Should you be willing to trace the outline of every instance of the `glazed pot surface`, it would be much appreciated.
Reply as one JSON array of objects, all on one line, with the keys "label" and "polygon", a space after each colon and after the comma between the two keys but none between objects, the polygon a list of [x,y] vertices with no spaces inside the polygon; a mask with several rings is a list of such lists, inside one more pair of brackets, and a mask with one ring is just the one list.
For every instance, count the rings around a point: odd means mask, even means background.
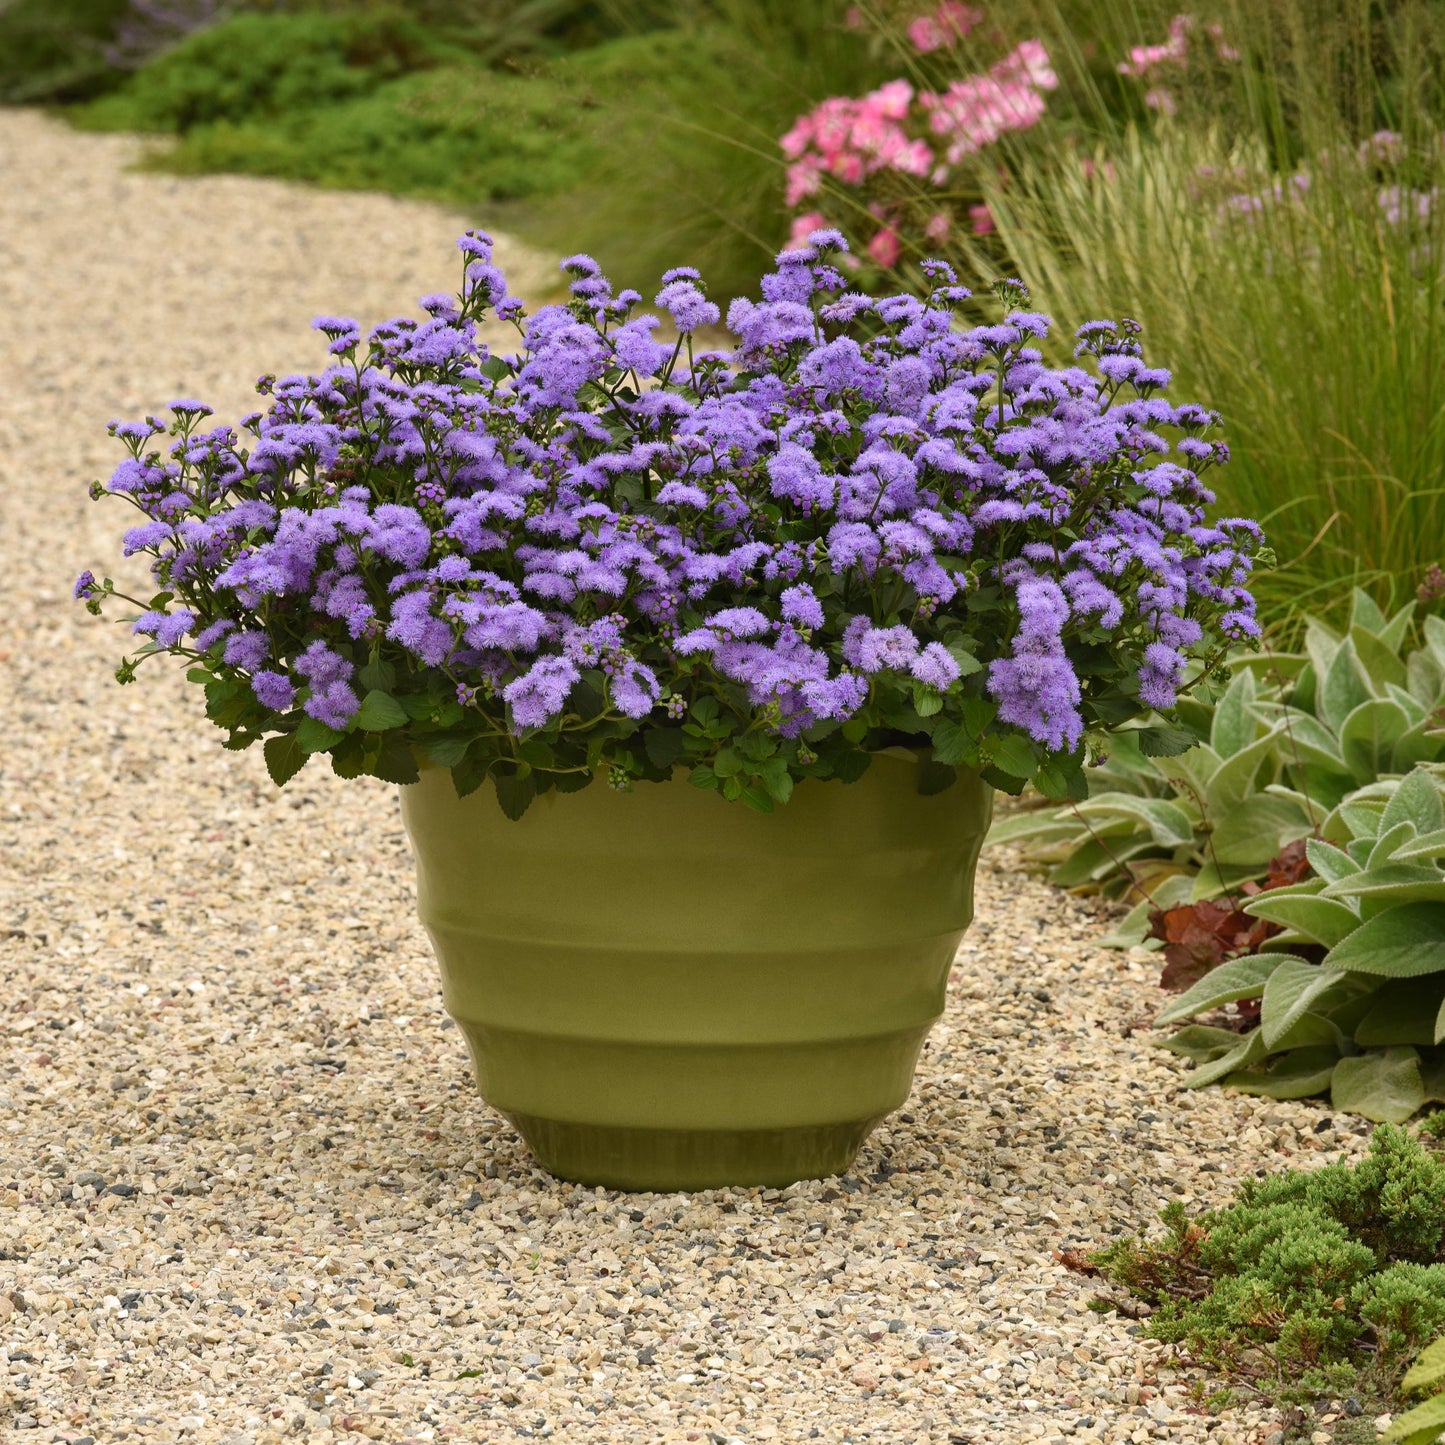
[{"label": "glazed pot surface", "polygon": [[482,1096],[512,1121],[546,1169],[560,1177],[621,1188],[667,1190],[790,1182],[844,1171],[875,1124],[906,1099],[923,1037],[942,1010],[949,966],[972,915],[973,875],[991,811],[992,791],[970,772],[943,794],[919,795],[920,762],[898,750],[880,755],[857,784],[802,780],[789,803],[767,816],[689,785],[684,776],[619,794],[598,783],[572,794],[546,793],[516,823],[504,817],[489,786],[458,800],[448,770],[430,769],[401,792],[403,816],[417,860],[419,910],[440,962],[446,1006],[468,1040]]}]

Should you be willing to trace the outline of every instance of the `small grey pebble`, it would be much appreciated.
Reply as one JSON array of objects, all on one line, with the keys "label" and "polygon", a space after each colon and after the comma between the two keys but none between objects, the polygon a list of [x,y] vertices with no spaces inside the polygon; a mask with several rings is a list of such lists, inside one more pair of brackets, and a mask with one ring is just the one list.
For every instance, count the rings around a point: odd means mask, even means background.
[{"label": "small grey pebble", "polygon": [[116,1183],[108,1187],[104,1192],[111,1195],[122,1197],[131,1197],[137,1193],[137,1187],[128,1183]]},{"label": "small grey pebble", "polygon": [[106,1188],[106,1179],[96,1171],[83,1171],[76,1175],[72,1182],[78,1187],[93,1187],[99,1192]]},{"label": "small grey pebble", "polygon": [[892,1319],[887,1322],[887,1326],[889,1334],[895,1334],[903,1332],[906,1328],[905,1324],[902,1320]]},{"label": "small grey pebble", "polygon": [[466,1200],[460,1206],[463,1211],[472,1211],[479,1207],[483,1201],[483,1197],[481,1193],[477,1191],[472,1191]]},{"label": "small grey pebble", "polygon": [[530,1369],[542,1364],[542,1356],[535,1353],[527,1353],[522,1356],[521,1363],[525,1369]]},{"label": "small grey pebble", "polygon": [[16,1415],[14,1422],[17,1429],[30,1429],[37,1428],[39,1424],[37,1417],[27,1414]]},{"label": "small grey pebble", "polygon": [[639,1366],[650,1366],[655,1362],[656,1354],[656,1346],[648,1346],[638,1351],[637,1358]]},{"label": "small grey pebble", "polygon": [[1344,1401],[1343,1408],[1345,1414],[1354,1417],[1358,1417],[1364,1413],[1363,1407],[1360,1401],[1354,1397],[1349,1397]]}]

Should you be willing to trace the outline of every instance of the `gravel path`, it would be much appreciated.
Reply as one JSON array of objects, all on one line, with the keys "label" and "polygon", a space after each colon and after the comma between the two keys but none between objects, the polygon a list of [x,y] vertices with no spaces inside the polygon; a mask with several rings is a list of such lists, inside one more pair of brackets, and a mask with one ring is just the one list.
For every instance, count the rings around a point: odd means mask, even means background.
[{"label": "gravel path", "polygon": [[[1099,919],[994,857],[980,876],[980,909],[909,1107],[873,1138],[851,1177],[775,1191],[625,1196],[550,1181],[476,1097],[414,910],[410,861],[392,789],[306,772],[281,795],[267,782],[259,752],[225,754],[177,672],[120,691],[109,678],[122,641],[69,599],[75,573],[114,558],[125,509],[88,503],[84,486],[119,459],[103,425],[196,394],[237,416],[258,372],[313,365],[322,353],[307,323],[323,310],[377,320],[450,281],[460,217],[424,205],[233,178],[184,180],[126,173],[136,141],[75,135],[31,113],[0,111],[0,303],[4,340],[0,425],[0,650],[6,730],[0,763],[5,869],[0,881],[0,1346],[0,1438],[53,1441],[443,1440],[676,1441],[1278,1441],[1268,1417],[1191,1408],[1188,1374],[1120,1317],[1089,1312],[1090,1287],[1052,1257],[1146,1225],[1168,1199],[1220,1201],[1240,1175],[1361,1145],[1359,1135],[1316,1131],[1321,1109],[1173,1091],[1175,1065],[1130,1031],[1158,1002],[1150,964],[1098,949]],[[502,260],[535,287],[538,264],[504,246]]]}]

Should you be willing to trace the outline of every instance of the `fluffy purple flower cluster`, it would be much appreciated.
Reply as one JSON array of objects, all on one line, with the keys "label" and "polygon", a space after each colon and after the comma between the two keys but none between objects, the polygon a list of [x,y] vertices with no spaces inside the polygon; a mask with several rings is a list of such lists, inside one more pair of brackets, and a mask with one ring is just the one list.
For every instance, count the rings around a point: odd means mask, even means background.
[{"label": "fluffy purple flower cluster", "polygon": [[[113,426],[132,452],[109,483],[146,514],[125,536],[126,553],[146,552],[168,597],[133,624],[161,648],[206,655],[276,715],[293,709],[337,732],[353,727],[382,662],[389,693],[424,692],[429,679],[504,735],[598,724],[663,725],[706,694],[779,740],[805,740],[858,716],[895,728],[960,717],[967,698],[990,705],[995,734],[1017,729],[1047,754],[1076,752],[1086,732],[1126,712],[1170,708],[1189,659],[1257,634],[1247,580],[1261,537],[1246,520],[1206,521],[1201,470],[1228,458],[1224,446],[1203,439],[1215,416],[1165,399],[1169,373],[1145,365],[1133,323],[1094,322],[1080,330],[1074,364],[1050,367],[1039,348],[1049,329],[1017,283],[1000,283],[1004,321],[967,328],[956,315],[969,294],[942,263],[929,263],[929,294],[875,299],[850,291],[833,258],[844,242],[826,230],[780,256],[756,300],[735,300],[725,318],[739,342],[731,353],[694,350],[693,333],[721,320],[694,270],[669,271],[658,294],[673,341],[584,255],[566,260],[572,299],[523,317],[479,232],[461,238],[466,278],[460,297],[424,297],[425,320],[394,319],[362,337],[348,318],[320,318],[334,362],[318,374],[262,379],[268,409],[247,419],[249,447],[228,427],[204,430],[201,403],[179,402],[169,455],[148,450],[160,422]],[[492,357],[476,331],[485,309],[515,320],[523,340],[514,358]]]}]

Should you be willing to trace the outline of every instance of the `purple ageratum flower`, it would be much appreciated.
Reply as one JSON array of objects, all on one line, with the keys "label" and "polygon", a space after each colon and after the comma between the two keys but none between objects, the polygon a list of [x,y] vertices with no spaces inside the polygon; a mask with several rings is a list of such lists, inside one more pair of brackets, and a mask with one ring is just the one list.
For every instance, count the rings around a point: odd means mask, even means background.
[{"label": "purple ageratum flower", "polygon": [[127,530],[123,538],[123,555],[129,556],[146,549],[158,546],[176,535],[176,530],[169,522],[153,521]]},{"label": "purple ageratum flower", "polygon": [[827,533],[828,558],[834,570],[841,573],[856,565],[865,575],[871,576],[875,570],[882,552],[882,544],[872,528],[861,522],[838,522]]},{"label": "purple ageratum flower", "polygon": [[349,683],[336,679],[320,684],[313,682],[310,695],[302,706],[307,715],[337,730],[343,730],[360,709],[360,700]]},{"label": "purple ageratum flower", "polygon": [[93,597],[104,595],[102,589],[97,582],[93,571],[87,569],[80,574],[74,585],[73,595],[76,600],[87,600]]},{"label": "purple ageratum flower", "polygon": [[836,480],[824,472],[816,456],[804,447],[790,442],[784,444],[768,459],[767,469],[772,495],[790,501],[808,511],[824,511],[833,505],[836,492]]},{"label": "purple ageratum flower", "polygon": [[668,311],[678,332],[686,334],[703,327],[717,325],[721,315],[719,308],[707,298],[694,279],[680,277],[663,286],[655,298],[655,303]]},{"label": "purple ageratum flower", "polygon": [[1017,576],[1015,595],[1021,618],[1009,655],[990,663],[987,688],[999,705],[999,720],[1018,727],[1052,750],[1074,749],[1082,738],[1085,723],[1078,709],[1081,698],[1080,684],[1063,645],[1062,631],[1069,618],[1069,603],[1063,591],[1054,581],[1025,572]]},{"label": "purple ageratum flower", "polygon": [[848,718],[858,711],[868,699],[868,685],[865,679],[855,673],[845,673],[831,679],[811,680],[803,682],[798,690],[803,703],[816,722]]},{"label": "purple ageratum flower", "polygon": [[[431,613],[431,596],[425,589],[404,593],[391,604],[392,619],[386,628],[386,636],[399,643],[427,666],[439,666],[446,661],[455,646],[452,628]],[[296,668],[302,670],[299,659]]]},{"label": "purple ageratum flower", "polygon": [[886,628],[869,627],[857,641],[858,664],[864,672],[875,673],[886,670],[908,671],[919,654],[919,640],[905,625]]},{"label": "purple ageratum flower", "polygon": [[197,652],[205,652],[229,633],[235,630],[236,624],[232,619],[220,618],[195,635],[194,645]]},{"label": "purple ageratum flower", "polygon": [[1083,734],[1083,720],[1077,709],[1081,696],[1079,681],[1066,654],[1059,648],[1050,649],[1041,639],[1016,645],[1012,656],[994,660],[989,667],[988,691],[999,704],[999,720],[1018,727],[1055,752],[1076,748]]},{"label": "purple ageratum flower", "polygon": [[924,646],[919,654],[910,665],[910,672],[916,680],[940,692],[946,692],[961,675],[960,665],[940,642],[930,642]]},{"label": "purple ageratum flower", "polygon": [[292,663],[293,670],[311,683],[314,688],[324,688],[334,682],[348,681],[354,671],[354,665],[332,649],[322,640],[316,639]]},{"label": "purple ageratum flower", "polygon": [[707,627],[718,634],[743,639],[764,635],[771,630],[771,624],[765,614],[753,607],[740,607],[721,610],[707,619]]},{"label": "purple ageratum flower", "polygon": [[697,486],[677,481],[669,481],[657,492],[657,502],[668,507],[688,507],[700,510],[708,506],[710,500],[706,492]]},{"label": "purple ageratum flower", "polygon": [[816,629],[825,625],[825,616],[822,604],[811,587],[806,584],[798,584],[784,589],[780,597],[783,619],[799,628]]},{"label": "purple ageratum flower", "polygon": [[196,625],[196,615],[188,609],[180,608],[172,612],[151,610],[144,613],[133,623],[132,634],[152,636],[160,647],[171,647],[177,645]]},{"label": "purple ageratum flower", "polygon": [[1165,710],[1173,706],[1177,698],[1177,691],[1185,670],[1186,660],[1183,655],[1163,642],[1154,642],[1145,648],[1143,664],[1138,671],[1140,699],[1155,709]]},{"label": "purple ageratum flower", "polygon": [[342,355],[359,344],[361,337],[359,322],[351,318],[328,316],[314,318],[311,329],[321,332],[329,338],[330,344],[328,349],[332,355]]},{"label": "purple ageratum flower", "polygon": [[527,671],[504,688],[502,694],[512,713],[514,727],[517,732],[542,726],[561,714],[571,689],[581,676],[574,663],[566,657],[551,655],[540,659]]},{"label": "purple ageratum flower", "polygon": [[228,665],[253,673],[262,668],[271,655],[271,644],[267,633],[253,630],[242,630],[234,633],[227,638],[223,652],[223,661]]},{"label": "purple ageratum flower", "polygon": [[661,691],[656,675],[650,668],[630,660],[609,678],[609,690],[614,705],[625,716],[635,719],[646,717],[656,705]]},{"label": "purple ageratum flower", "polygon": [[278,712],[286,712],[293,706],[296,688],[285,675],[275,671],[263,669],[255,673],[251,680],[252,689],[259,702],[264,706]]}]

